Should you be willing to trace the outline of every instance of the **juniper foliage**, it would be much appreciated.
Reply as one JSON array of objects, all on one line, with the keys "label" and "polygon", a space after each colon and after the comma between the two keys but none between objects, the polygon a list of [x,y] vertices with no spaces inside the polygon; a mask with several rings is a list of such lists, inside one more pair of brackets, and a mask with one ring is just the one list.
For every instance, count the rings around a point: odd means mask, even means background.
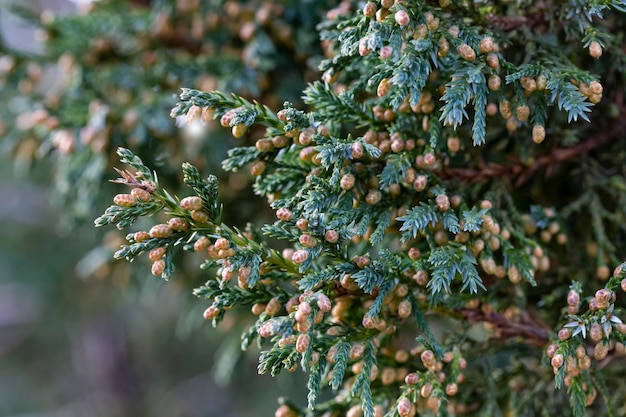
[{"label": "juniper foliage", "polygon": [[210,89],[184,88],[170,114],[191,126],[213,129],[215,119],[235,137],[255,141],[253,146],[234,147],[222,164],[226,171],[249,170],[257,194],[266,198],[277,217],[273,223],[241,230],[225,222],[216,178],[186,163],[183,168],[188,197],[170,195],[143,162],[128,149],[118,151],[142,179],[124,170],[118,182],[149,192],[149,199],[120,197],[95,223],[126,228],[137,218],[152,215],[168,221],[128,235],[128,243],[117,255],[131,259],[149,251],[153,274],[170,278],[178,249],[202,253],[210,278],[194,292],[207,306],[204,316],[216,325],[229,313],[243,321],[249,307],[257,320],[242,336],[243,349],[256,340],[262,348],[258,370],[274,374],[299,367],[309,374],[307,405],[282,404],[276,414],[282,416],[526,415],[624,415],[624,389],[620,384],[626,329],[622,322],[626,274],[624,259],[625,217],[623,68],[626,63],[621,45],[626,9],[624,1],[469,2],[458,0],[381,2],[343,1],[318,26],[325,58],[320,64],[321,78],[303,90],[302,106],[286,100],[281,107]]}]

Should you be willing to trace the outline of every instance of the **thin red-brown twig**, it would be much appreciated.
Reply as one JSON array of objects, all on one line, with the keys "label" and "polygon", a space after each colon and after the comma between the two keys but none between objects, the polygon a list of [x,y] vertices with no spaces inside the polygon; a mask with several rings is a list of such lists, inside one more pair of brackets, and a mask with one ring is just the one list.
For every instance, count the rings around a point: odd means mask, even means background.
[{"label": "thin red-brown twig", "polygon": [[503,314],[493,311],[485,313],[479,309],[460,309],[460,313],[470,324],[485,323],[490,323],[494,328],[495,332],[495,336],[503,340],[520,337],[529,345],[542,347],[549,343],[551,335],[551,331],[538,323],[526,312],[522,312],[519,318],[515,320],[509,320]]},{"label": "thin red-brown twig", "polygon": [[495,177],[517,179],[515,183],[517,187],[525,182],[538,170],[545,167],[549,168],[605,145],[614,139],[624,135],[626,131],[626,111],[623,111],[611,124],[608,129],[600,132],[573,146],[564,148],[556,148],[548,154],[537,157],[531,166],[515,159],[509,163],[493,163],[483,164],[476,168],[453,168],[445,167],[437,173],[441,179],[456,179],[465,183],[473,183],[488,180]]}]

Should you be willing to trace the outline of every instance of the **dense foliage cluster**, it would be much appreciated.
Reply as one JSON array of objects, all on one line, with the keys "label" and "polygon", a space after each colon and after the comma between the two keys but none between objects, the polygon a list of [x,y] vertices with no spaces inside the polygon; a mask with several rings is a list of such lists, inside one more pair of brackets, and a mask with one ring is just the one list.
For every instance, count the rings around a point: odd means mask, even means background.
[{"label": "dense foliage cluster", "polygon": [[[191,131],[181,135],[168,111],[176,103],[175,94],[182,86],[208,90],[218,88],[236,92],[278,105],[285,99],[297,100],[304,85],[304,77],[311,78],[315,59],[321,52],[315,27],[328,3],[324,1],[230,1],[168,0],[149,2],[137,0],[107,0],[92,3],[79,14],[55,15],[51,10],[35,16],[25,3],[18,11],[39,30],[39,37],[44,41],[44,51],[35,55],[16,50],[0,38],[0,132],[2,136],[2,152],[12,154],[18,166],[24,171],[43,161],[52,161],[54,168],[54,199],[64,210],[66,226],[73,226],[93,216],[93,207],[103,201],[102,185],[116,160],[115,150],[120,146],[130,147],[161,166],[161,176],[168,179],[182,160],[191,160],[200,167],[218,168],[228,146],[226,135],[214,130],[211,135],[224,139],[219,141],[203,141]],[[238,188],[245,187],[245,177],[221,178]]]},{"label": "dense foliage cluster", "polygon": [[[625,246],[626,196],[624,129],[623,42],[626,4],[622,1],[385,1],[344,1],[329,11],[318,27],[323,55],[320,80],[307,85],[300,104],[286,94],[282,107],[270,99],[266,104],[206,88],[184,88],[170,115],[205,138],[194,152],[221,140],[215,129],[219,123],[237,138],[253,141],[253,146],[232,147],[222,165],[226,171],[251,175],[255,193],[266,198],[277,219],[260,227],[237,228],[224,220],[224,211],[236,211],[237,203],[221,200],[219,178],[184,162],[182,179],[189,191],[173,196],[129,146],[117,150],[125,166],[116,182],[129,186],[95,223],[131,230],[116,257],[133,260],[146,252],[154,275],[171,278],[179,249],[202,254],[209,280],[194,293],[208,304],[204,316],[216,326],[228,314],[243,322],[250,309],[256,320],[242,335],[243,350],[256,342],[262,349],[258,372],[274,374],[299,367],[309,374],[307,408],[287,401],[276,410],[276,416],[327,416],[508,415],[624,415],[625,392],[620,383],[626,340],[626,325],[622,323],[626,284]],[[179,70],[210,71],[201,51]],[[219,3],[226,11],[233,2]]]}]

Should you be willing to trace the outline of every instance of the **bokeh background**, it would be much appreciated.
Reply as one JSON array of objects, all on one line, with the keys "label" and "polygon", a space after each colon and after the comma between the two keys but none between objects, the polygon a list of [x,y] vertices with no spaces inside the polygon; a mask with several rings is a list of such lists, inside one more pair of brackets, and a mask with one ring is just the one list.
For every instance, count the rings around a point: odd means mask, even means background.
[{"label": "bokeh background", "polygon": [[[76,223],[70,228],[63,226],[67,214],[54,205],[53,162],[43,159],[26,167],[14,160],[9,152],[0,152],[0,417],[43,417],[100,416],[104,417],[251,416],[273,415],[278,395],[288,395],[301,404],[305,402],[304,378],[297,374],[282,375],[277,379],[256,375],[258,348],[243,355],[239,349],[239,332],[233,330],[234,323],[225,322],[221,329],[214,329],[202,320],[202,311],[206,306],[191,294],[192,286],[179,277],[167,283],[150,275],[148,267],[129,267],[109,262],[121,238],[116,232],[94,229],[90,220]],[[36,13],[49,8],[61,14],[74,14],[79,3],[66,0],[0,0],[0,31],[3,43],[24,54],[39,54],[42,48],[36,29],[10,11],[11,3],[29,7]],[[105,205],[92,207],[91,220],[104,211]],[[103,183],[104,194],[114,195],[115,187]]]}]

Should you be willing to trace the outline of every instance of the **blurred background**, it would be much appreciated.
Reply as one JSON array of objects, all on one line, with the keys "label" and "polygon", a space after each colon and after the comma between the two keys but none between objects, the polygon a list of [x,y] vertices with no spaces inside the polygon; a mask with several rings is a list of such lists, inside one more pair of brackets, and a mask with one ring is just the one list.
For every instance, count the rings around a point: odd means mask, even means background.
[{"label": "blurred background", "polygon": [[[289,49],[281,47],[272,28],[259,23],[255,14],[258,38],[244,39],[257,45],[245,50],[243,64],[236,62],[232,78],[202,78],[208,64],[196,71],[184,66],[187,56],[179,53],[172,68],[129,63],[130,55],[99,56],[95,60],[84,51],[95,48],[89,32],[83,34],[90,43],[81,44],[80,22],[71,20],[92,12],[86,0],[0,0],[0,273],[0,417],[133,416],[273,416],[278,395],[288,395],[300,404],[306,403],[304,377],[294,373],[273,378],[256,375],[258,347],[242,355],[239,346],[241,333],[235,326],[251,325],[244,314],[236,323],[228,320],[217,330],[201,319],[206,304],[192,296],[192,288],[209,277],[197,270],[198,260],[187,261],[170,283],[150,275],[148,264],[136,265],[112,261],[112,254],[123,241],[123,235],[115,231],[93,229],[93,221],[110,203],[112,195],[120,191],[105,181],[114,177],[115,147],[130,143],[142,148],[149,163],[164,166],[164,154],[175,170],[191,154],[202,168],[218,166],[230,138],[207,145],[197,138],[181,138],[166,110],[175,102],[175,93],[191,79],[200,83],[271,100],[263,91],[274,89],[271,79],[289,80],[279,62],[259,61],[260,51],[278,56],[276,46],[289,57],[300,51],[297,61],[301,68],[314,68],[316,49],[311,52],[297,42],[317,45],[316,37],[304,32]],[[126,114],[148,87],[129,84],[139,92],[119,105],[101,91],[90,91],[85,79],[93,73],[99,87],[120,82],[121,77],[111,81],[95,71],[125,64],[162,71],[157,76],[170,81],[178,69],[186,74],[150,90],[166,98],[156,106],[148,98],[136,107],[141,115],[154,113],[149,127],[138,123],[131,137],[114,130],[120,119],[109,113],[104,146],[77,140],[86,127],[93,128],[94,115],[102,102]],[[148,16],[147,31],[166,11],[198,2],[154,1],[155,14],[150,1],[102,1],[102,15],[85,27],[113,36],[108,18],[125,15],[128,8]],[[276,96],[297,99],[305,80],[297,66],[294,82],[283,82]],[[258,213],[257,203],[250,190],[245,192],[233,221]],[[251,189],[246,176],[222,177],[226,190]],[[64,91],[56,91],[69,55],[78,80],[70,79]],[[46,128],[21,120],[45,110],[47,118]],[[59,126],[72,134],[69,153],[58,140]],[[283,5],[312,16],[307,1]],[[236,15],[231,2],[205,2]],[[235,49],[243,47],[240,24],[234,36]],[[284,17],[284,21],[300,24],[298,14]],[[38,21],[43,13],[48,26],[43,29]],[[317,21],[310,21],[303,27],[312,29]],[[219,24],[207,36],[218,34]],[[63,111],[74,104],[78,111]],[[252,10],[257,2],[244,2]]]}]

